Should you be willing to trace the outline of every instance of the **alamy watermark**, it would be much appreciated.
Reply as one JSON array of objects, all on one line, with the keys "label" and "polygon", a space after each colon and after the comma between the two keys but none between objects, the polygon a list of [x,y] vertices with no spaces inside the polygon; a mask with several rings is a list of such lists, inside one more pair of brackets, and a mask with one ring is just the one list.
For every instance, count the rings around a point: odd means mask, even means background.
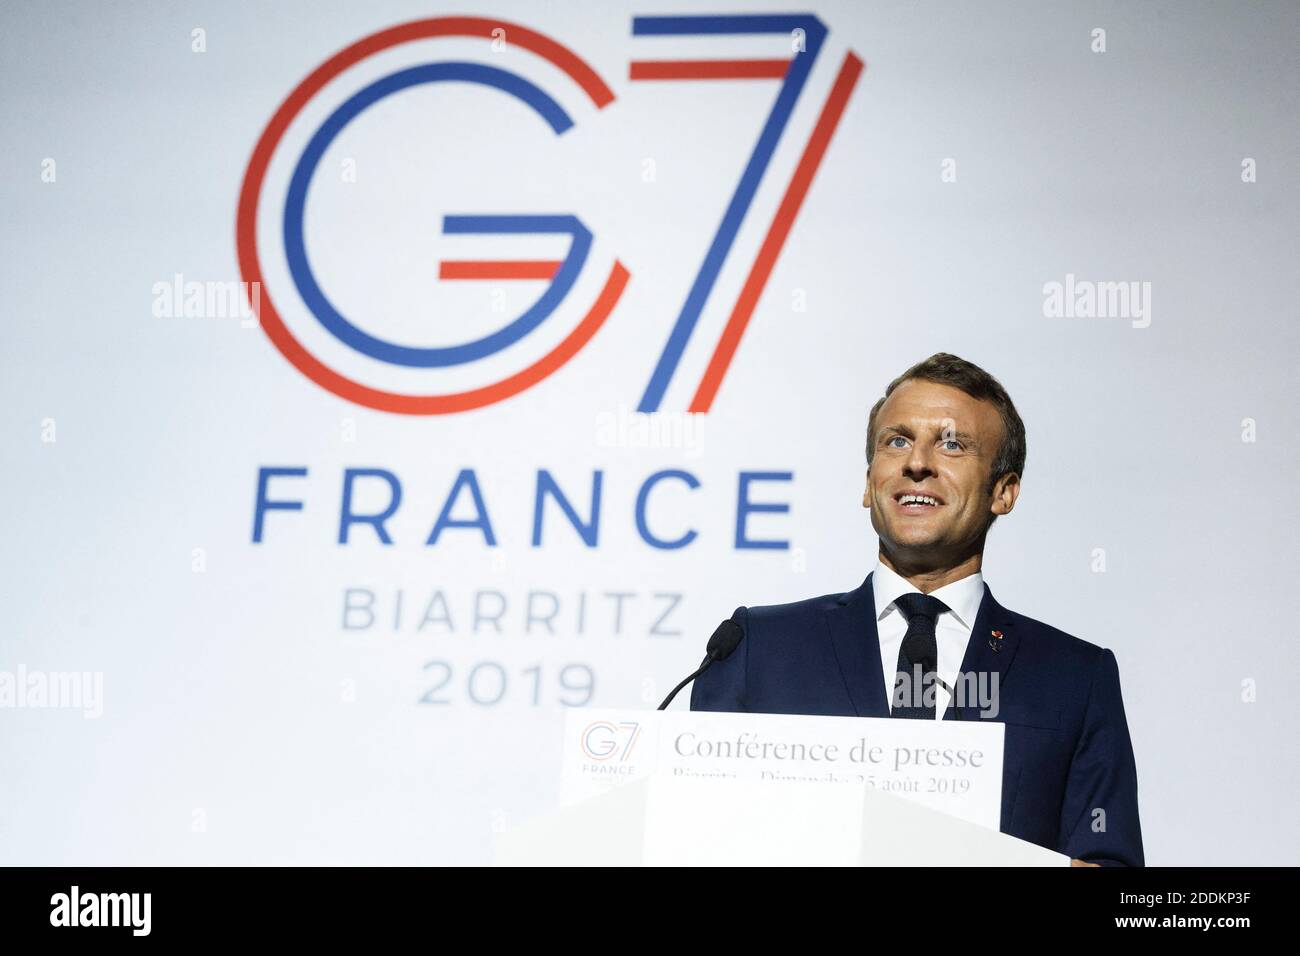
[{"label": "alamy watermark", "polygon": [[910,673],[903,670],[896,677],[891,700],[891,709],[919,707],[935,709],[940,686],[949,693],[950,706],[966,711],[977,710],[981,719],[995,719],[999,712],[1000,673],[996,671],[966,672],[958,673],[951,688],[932,671],[923,673],[920,664],[916,664]]},{"label": "alamy watermark", "polygon": [[156,281],[152,286],[152,315],[157,318],[238,318],[242,327],[249,328],[257,326],[260,313],[260,282],[197,280],[186,280],[182,274],[176,272],[171,281]]},{"label": "alamy watermark", "polygon": [[1147,281],[1096,281],[1076,279],[1074,273],[1067,273],[1064,282],[1050,281],[1043,285],[1043,315],[1049,318],[1112,318],[1131,319],[1133,328],[1147,328],[1151,322],[1151,283]]},{"label": "alamy watermark", "polygon": [[57,893],[50,897],[51,910],[48,923],[54,927],[118,927],[129,928],[134,936],[148,936],[151,931],[151,892],[112,893],[82,892],[79,886],[74,884],[67,893]]},{"label": "alamy watermark", "polygon": [[97,719],[103,715],[103,672],[51,672],[28,669],[20,663],[15,671],[0,670],[0,709],[62,709],[81,710],[85,719]]},{"label": "alamy watermark", "polygon": [[669,411],[647,413],[635,411],[622,404],[611,410],[598,411],[594,420],[594,442],[596,447],[640,450],[645,449],[670,449],[682,451],[687,458],[698,458],[702,453],[705,414]]}]

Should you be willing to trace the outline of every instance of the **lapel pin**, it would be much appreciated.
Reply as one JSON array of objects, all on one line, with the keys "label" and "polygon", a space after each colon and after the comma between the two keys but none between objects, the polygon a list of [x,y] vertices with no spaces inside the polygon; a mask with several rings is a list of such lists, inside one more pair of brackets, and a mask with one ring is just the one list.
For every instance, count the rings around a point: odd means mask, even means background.
[{"label": "lapel pin", "polygon": [[988,642],[991,649],[995,652],[1001,651],[1001,641],[1003,637],[1003,633],[999,630],[991,630],[992,637],[993,639]]}]

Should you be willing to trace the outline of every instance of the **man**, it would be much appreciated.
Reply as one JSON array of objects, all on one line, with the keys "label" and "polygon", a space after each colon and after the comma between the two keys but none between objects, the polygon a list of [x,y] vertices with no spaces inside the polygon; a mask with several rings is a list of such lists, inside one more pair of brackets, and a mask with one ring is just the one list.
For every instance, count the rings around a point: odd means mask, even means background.
[{"label": "man", "polygon": [[[734,653],[706,670],[693,686],[693,710],[937,719],[994,719],[1006,724],[1000,830],[1067,854],[1079,865],[1143,865],[1135,766],[1113,653],[1000,606],[981,578],[982,554],[990,525],[1015,507],[1026,455],[1025,426],[1000,382],[980,368],[951,354],[939,352],[895,378],[869,415],[865,506],[879,539],[879,560],[860,588],[780,606],[738,608],[733,617],[746,634]],[[979,684],[968,676],[979,676],[994,699],[977,700],[961,691]]]}]

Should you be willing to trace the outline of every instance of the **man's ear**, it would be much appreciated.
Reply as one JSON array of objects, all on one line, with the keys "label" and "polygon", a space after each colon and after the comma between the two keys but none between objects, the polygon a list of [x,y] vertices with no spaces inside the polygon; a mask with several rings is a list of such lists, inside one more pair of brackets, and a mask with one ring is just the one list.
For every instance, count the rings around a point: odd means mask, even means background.
[{"label": "man's ear", "polygon": [[865,484],[862,502],[862,506],[866,509],[870,510],[870,466],[868,465],[865,475]]},{"label": "man's ear", "polygon": [[1012,471],[999,478],[994,485],[990,510],[993,515],[997,516],[1009,514],[1013,509],[1019,494],[1020,486],[1019,476]]}]

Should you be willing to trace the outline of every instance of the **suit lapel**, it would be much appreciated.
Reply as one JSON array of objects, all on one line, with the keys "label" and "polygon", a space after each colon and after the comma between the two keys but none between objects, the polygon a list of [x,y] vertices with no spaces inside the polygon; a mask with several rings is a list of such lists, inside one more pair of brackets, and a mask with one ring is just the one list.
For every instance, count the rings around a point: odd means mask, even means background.
[{"label": "suit lapel", "polygon": [[888,717],[889,710],[881,664],[872,579],[870,574],[859,588],[842,596],[835,606],[825,612],[835,655],[845,686],[857,716],[868,717]]},{"label": "suit lapel", "polygon": [[[991,675],[986,678],[978,678],[990,682],[986,686],[1000,689],[1005,680],[1005,676],[1018,647],[1019,636],[1007,612],[996,601],[986,583],[984,593],[960,668],[960,674]],[[961,719],[978,719],[979,702],[968,699],[961,709]],[[942,719],[954,719],[956,708],[951,702]],[[995,683],[993,674],[998,674]]]}]

